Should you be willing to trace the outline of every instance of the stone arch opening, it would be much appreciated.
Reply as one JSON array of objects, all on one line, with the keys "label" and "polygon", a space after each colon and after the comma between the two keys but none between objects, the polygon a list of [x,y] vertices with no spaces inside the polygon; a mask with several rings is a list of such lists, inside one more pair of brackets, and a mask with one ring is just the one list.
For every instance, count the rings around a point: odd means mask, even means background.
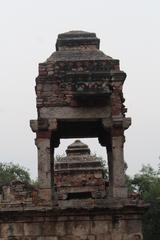
[{"label": "stone arch opening", "polygon": [[124,100],[122,90],[123,85],[126,75],[119,67],[119,61],[108,56],[99,50],[99,40],[94,33],[76,31],[59,35],[56,44],[56,51],[48,58],[46,62],[39,64],[39,74],[36,80],[37,108],[38,112],[38,120],[31,120],[32,131],[36,132],[36,143],[38,150],[38,176],[40,188],[43,196],[47,193],[51,197],[52,182],[51,180],[54,176],[54,157],[53,159],[54,148],[58,147],[60,139],[71,138],[96,137],[101,145],[107,148],[108,163],[109,169],[110,191],[110,197],[125,198],[127,194],[125,183],[123,151],[124,137],[124,130],[128,128],[130,124],[130,119],[125,117],[126,108],[124,106]]}]

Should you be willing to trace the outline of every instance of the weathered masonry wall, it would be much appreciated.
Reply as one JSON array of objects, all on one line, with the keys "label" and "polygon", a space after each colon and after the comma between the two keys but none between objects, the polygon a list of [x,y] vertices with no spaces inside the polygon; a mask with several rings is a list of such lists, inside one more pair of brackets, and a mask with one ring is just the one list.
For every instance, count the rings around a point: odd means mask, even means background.
[{"label": "weathered masonry wall", "polygon": [[7,240],[73,240],[134,240],[138,240],[142,239],[141,232],[141,222],[138,216],[133,214],[120,215],[114,215],[105,213],[97,213],[95,216],[95,213],[86,214],[85,215],[83,211],[76,214],[71,212],[68,214],[59,213],[61,214],[53,213],[52,211],[36,212],[24,213],[26,212],[13,212],[8,213],[4,213],[4,218],[0,220],[0,239]]},{"label": "weathered masonry wall", "polygon": [[[131,119],[125,116],[127,110],[124,104],[125,100],[123,96],[123,84],[127,74],[120,70],[119,60],[114,59],[103,53],[99,48],[100,41],[95,34],[81,31],[72,31],[58,35],[55,52],[43,63],[39,64],[39,73],[36,79],[36,89],[37,119],[30,121],[31,130],[36,134],[35,144],[37,148],[38,158],[38,187],[18,181],[14,181],[8,186],[3,186],[0,195],[0,240],[142,240],[141,217],[147,207],[139,197],[133,194],[131,199],[128,193],[125,181],[125,167],[123,147],[125,140],[124,131],[131,125]],[[54,156],[55,148],[59,147],[60,141],[65,138],[97,138],[102,146],[106,148],[106,157],[108,161],[108,178],[104,178],[103,169],[99,160],[92,156],[87,145],[77,140],[66,149],[67,156],[55,161]]]}]

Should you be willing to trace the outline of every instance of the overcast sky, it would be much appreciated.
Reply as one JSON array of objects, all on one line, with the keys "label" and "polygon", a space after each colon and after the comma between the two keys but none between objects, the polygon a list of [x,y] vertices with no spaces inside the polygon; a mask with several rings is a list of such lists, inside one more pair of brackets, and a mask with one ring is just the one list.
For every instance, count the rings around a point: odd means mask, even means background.
[{"label": "overcast sky", "polygon": [[[142,164],[151,164],[154,168],[158,167],[160,152],[160,40],[160,0],[91,0],[42,0],[0,0],[0,82],[0,161],[18,163],[29,169],[31,174],[34,179],[37,175],[37,154],[34,142],[35,135],[31,130],[29,126],[29,120],[37,118],[35,96],[34,88],[35,84],[35,78],[38,72],[38,63],[43,62],[48,58],[55,49],[56,36],[60,33],[72,30],[82,30],[95,32],[101,40],[100,47],[102,51],[116,59],[120,59],[121,67],[127,74],[127,78],[124,85],[124,96],[126,100],[125,104],[128,109],[127,116],[132,117],[132,125],[125,133],[126,137],[125,150],[125,159],[128,164],[128,173],[133,174],[139,171]],[[96,152],[106,158],[105,148],[100,147],[96,140],[86,140],[85,138],[84,142],[88,143],[91,148],[92,152]],[[64,151],[69,142],[61,141],[61,145],[56,152],[60,154]]]}]

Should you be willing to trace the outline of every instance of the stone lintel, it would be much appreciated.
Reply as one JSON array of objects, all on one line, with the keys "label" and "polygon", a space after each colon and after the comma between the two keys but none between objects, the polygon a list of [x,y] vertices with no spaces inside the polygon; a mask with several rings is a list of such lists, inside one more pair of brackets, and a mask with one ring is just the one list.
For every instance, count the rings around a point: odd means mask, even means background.
[{"label": "stone lintel", "polygon": [[43,107],[39,109],[40,115],[41,118],[58,119],[66,120],[67,119],[77,119],[82,120],[89,119],[96,119],[107,118],[110,116],[111,112],[110,106],[107,106],[103,107],[97,107],[99,108],[94,107],[90,108],[84,107],[80,107],[76,108],[72,107]]}]

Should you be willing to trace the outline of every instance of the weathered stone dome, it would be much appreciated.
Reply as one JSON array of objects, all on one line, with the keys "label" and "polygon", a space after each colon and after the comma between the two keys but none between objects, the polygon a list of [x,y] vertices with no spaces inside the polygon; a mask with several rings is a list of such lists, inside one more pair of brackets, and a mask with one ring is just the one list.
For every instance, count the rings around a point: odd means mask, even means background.
[{"label": "weathered stone dome", "polygon": [[77,199],[77,197],[82,199],[89,198],[103,198],[106,194],[106,189],[107,183],[104,178],[104,170],[100,158],[97,157],[90,154],[90,150],[87,144],[85,144],[79,140],[78,140],[69,145],[66,151],[67,155],[66,157],[63,157],[57,161],[56,161],[54,174],[56,175],[54,180],[57,188],[58,200],[64,200]]},{"label": "weathered stone dome", "polygon": [[90,149],[89,149],[87,144],[85,144],[79,140],[76,140],[75,142],[68,146],[67,150],[66,151],[66,152],[68,156],[71,155],[83,155],[81,154],[85,155],[88,154],[86,155],[90,154]]},{"label": "weathered stone dome", "polygon": [[100,39],[96,37],[96,35],[97,34],[83,31],[68,31],[70,32],[63,33],[58,35],[58,38],[56,44],[56,52],[53,53],[47,60],[47,62],[71,60],[75,61],[76,60],[103,60],[112,59],[112,58],[106,55],[101,51],[99,49],[100,43]]},{"label": "weathered stone dome", "polygon": [[86,144],[79,140],[75,140],[74,142],[67,147],[66,152],[66,156],[59,158],[56,161],[55,168],[59,168],[58,167],[61,163],[64,167],[64,163],[66,163],[67,169],[71,164],[73,167],[73,161],[76,165],[79,162],[82,167],[82,164],[86,164],[84,166],[92,164],[91,165],[93,166],[102,168],[102,167],[101,163],[100,158],[95,155],[92,155],[90,150],[87,144]]},{"label": "weathered stone dome", "polygon": [[56,45],[56,50],[59,50],[61,46],[62,47],[72,47],[72,48],[76,46],[80,46],[85,45],[83,46],[91,45],[97,47],[95,48],[99,48],[99,44],[100,40],[97,38],[95,33],[91,33],[83,31],[68,31],[70,32],[63,33],[58,35],[58,37]]}]

